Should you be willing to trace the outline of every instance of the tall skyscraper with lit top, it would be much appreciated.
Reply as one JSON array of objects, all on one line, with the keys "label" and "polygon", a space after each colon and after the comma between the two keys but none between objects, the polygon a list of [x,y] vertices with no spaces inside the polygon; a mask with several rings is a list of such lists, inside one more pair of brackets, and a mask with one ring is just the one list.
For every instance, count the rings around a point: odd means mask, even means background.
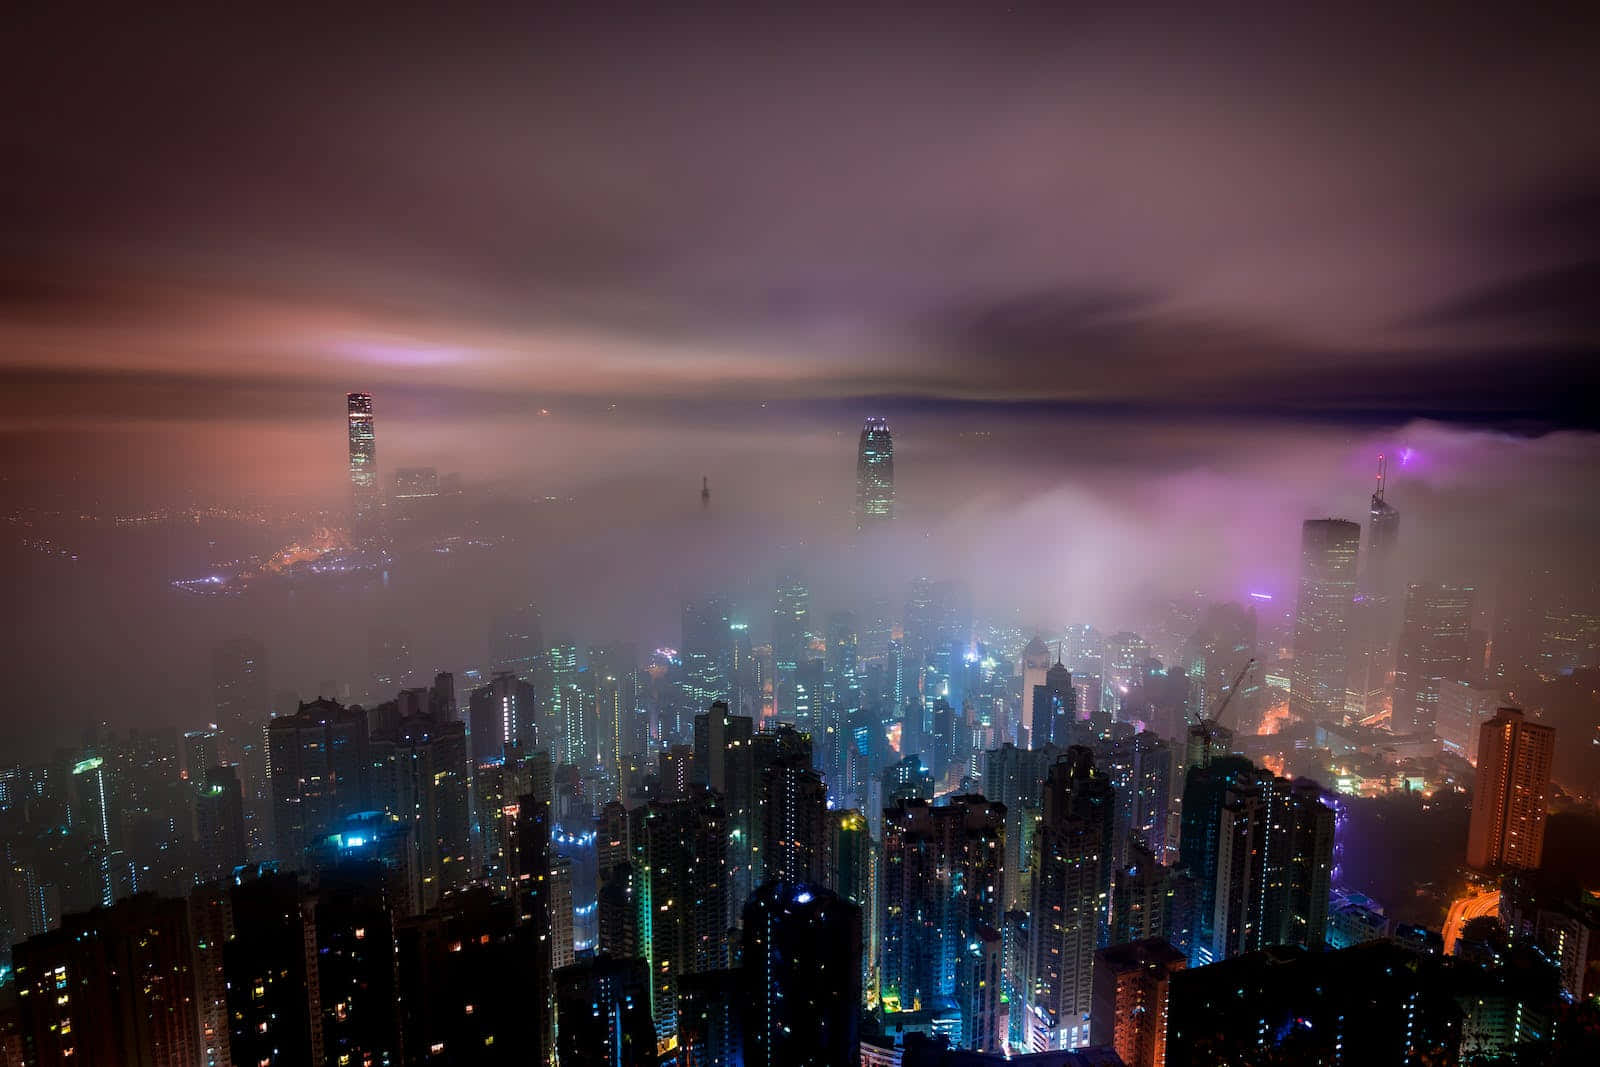
[{"label": "tall skyscraper with lit top", "polygon": [[349,471],[352,497],[352,510],[357,520],[363,520],[371,517],[379,501],[372,397],[369,393],[353,392],[347,395],[348,442]]},{"label": "tall skyscraper with lit top", "polygon": [[1291,709],[1297,718],[1314,722],[1343,722],[1345,715],[1345,694],[1349,660],[1350,617],[1355,594],[1360,525],[1346,520],[1329,518],[1308,520],[1302,526],[1301,564],[1294,636],[1294,657],[1291,673]]},{"label": "tall skyscraper with lit top", "polygon": [[885,418],[869,416],[860,435],[858,449],[856,506],[855,511],[858,531],[891,521],[894,514],[894,461],[892,436]]}]

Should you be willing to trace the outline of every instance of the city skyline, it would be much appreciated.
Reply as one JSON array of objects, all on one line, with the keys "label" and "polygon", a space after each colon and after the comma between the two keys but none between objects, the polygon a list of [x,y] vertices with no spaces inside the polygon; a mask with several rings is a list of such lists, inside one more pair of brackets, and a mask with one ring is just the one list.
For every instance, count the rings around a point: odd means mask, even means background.
[{"label": "city skyline", "polygon": [[1570,1067],[1600,1063],[1600,362],[1600,23],[1582,6],[842,4],[653,5],[600,1],[506,6],[41,8],[16,21],[0,244],[0,581],[13,617],[3,649],[11,712],[0,716],[0,1067],[1354,1067]]}]

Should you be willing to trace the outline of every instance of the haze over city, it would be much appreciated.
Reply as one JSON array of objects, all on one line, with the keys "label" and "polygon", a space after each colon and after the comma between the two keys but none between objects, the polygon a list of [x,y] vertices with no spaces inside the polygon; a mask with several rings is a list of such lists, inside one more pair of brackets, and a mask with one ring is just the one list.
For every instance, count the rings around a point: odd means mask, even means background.
[{"label": "haze over city", "polygon": [[[1349,1062],[1306,988],[1370,989],[1403,958],[1413,981],[1336,1007],[1368,1022],[1362,1062],[1582,1063],[1600,1011],[1600,563],[1600,424],[1595,413],[1600,263],[1600,34],[1579,9],[1062,5],[655,7],[601,3],[496,9],[35,11],[0,76],[13,101],[0,177],[0,578],[16,617],[4,663],[20,698],[0,723],[0,1064],[579,1063],[800,1063],[964,1067],[1016,1058],[1036,1066]],[[148,921],[191,1017],[73,1044],[73,1012],[160,1013],[62,945],[111,944]],[[265,1007],[235,992],[279,965],[268,942],[230,949],[239,920],[312,905],[332,918],[289,930],[346,961]],[[423,959],[433,925],[484,937],[480,968],[507,1003],[447,1025],[422,1006],[469,996]],[[697,949],[640,930],[654,894],[692,895]],[[59,964],[89,1007],[45,1013],[20,994]],[[760,1004],[733,977],[776,958],[798,960]],[[1262,811],[1259,871],[1217,852]],[[824,1021],[803,1041],[769,1023],[786,995]],[[572,1013],[591,993],[620,1020],[601,1037]],[[1207,971],[1238,977],[1244,1006],[1209,1000]],[[347,938],[382,923],[382,976]],[[1415,994],[1425,1006],[1398,1023],[1376,1005]],[[851,948],[838,959],[798,951],[821,934]],[[741,1022],[726,1034],[698,1029],[710,1005]],[[345,1019],[342,981],[375,997]],[[1274,1040],[1250,1044],[1248,1021],[1272,1016]]]}]

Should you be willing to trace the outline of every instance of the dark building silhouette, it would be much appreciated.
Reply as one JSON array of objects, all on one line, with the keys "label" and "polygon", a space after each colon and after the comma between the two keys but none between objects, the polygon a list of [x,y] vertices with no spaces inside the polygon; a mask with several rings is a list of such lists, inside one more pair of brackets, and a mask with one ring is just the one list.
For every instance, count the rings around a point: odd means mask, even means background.
[{"label": "dark building silhouette", "polygon": [[1161,864],[1149,850],[1137,844],[1130,850],[1128,863],[1117,870],[1113,878],[1110,945],[1121,945],[1139,941],[1166,937],[1174,892],[1174,869]]},{"label": "dark building silhouette", "polygon": [[234,887],[229,894],[232,936],[223,949],[232,1060],[235,1065],[253,1064],[274,1067],[325,1063],[321,1027],[322,1011],[318,973],[315,905],[295,874],[264,871]]},{"label": "dark building silhouette", "polygon": [[1077,717],[1075,691],[1072,684],[1072,674],[1058,658],[1046,672],[1044,683],[1033,687],[1032,692],[1026,695],[1031,701],[1031,746],[1036,749],[1051,745],[1061,746],[1069,743],[1069,728]]},{"label": "dark building silhouette", "polygon": [[422,909],[430,909],[444,892],[466,885],[473,877],[471,862],[471,779],[466,724],[456,720],[437,721],[425,715],[401,719],[391,734],[370,740],[369,794],[373,808],[398,814],[409,825]]},{"label": "dark building silhouette", "polygon": [[745,1064],[749,1067],[845,1067],[859,1062],[860,961],[863,944],[861,908],[819,885],[776,881],[761,886],[744,907],[742,965],[746,993],[751,999],[745,1018]]},{"label": "dark building silhouette", "polygon": [[369,766],[367,714],[360,706],[347,708],[331,700],[321,699],[300,706],[295,714],[272,719],[268,731],[276,860],[294,868],[301,865],[310,846],[330,832],[339,820],[371,807],[368,789]]},{"label": "dark building silhouette", "polygon": [[540,1063],[548,1060],[553,1050],[553,993],[550,983],[554,957],[553,904],[550,839],[552,826],[549,801],[533,793],[519,797],[515,827],[516,843],[511,881],[522,937],[530,950],[522,954],[522,974],[526,976],[525,1005],[520,1018],[529,1049]]},{"label": "dark building silhouette", "polygon": [[194,791],[195,831],[199,854],[197,873],[204,880],[225,877],[236,866],[244,864],[247,856],[242,787],[235,768],[231,766],[212,766],[205,770]]},{"label": "dark building silhouette", "polygon": [[537,956],[537,936],[532,927],[518,925],[515,903],[482,887],[450,895],[434,911],[399,921],[396,932],[406,1063],[427,1067],[465,1063],[495,1067],[535,1062],[537,1030],[528,1024],[529,992],[520,981],[507,981],[507,976],[522,975]]},{"label": "dark building silhouette", "polygon": [[1454,1062],[1461,1038],[1462,1010],[1450,985],[1442,978],[1444,963],[1386,939],[1331,952],[1311,953],[1297,946],[1269,949],[1197,969],[1178,971],[1171,978],[1167,1034],[1167,1067],[1212,1067],[1217,1064],[1413,1064]]},{"label": "dark building silhouette", "polygon": [[605,1064],[614,1067],[655,1067],[658,1061],[655,1032],[649,1008],[650,995],[649,980],[643,959],[599,956],[556,970],[554,977],[558,1062],[562,1064]]},{"label": "dark building silhouette", "polygon": [[188,1067],[201,1061],[200,1034],[192,938],[186,901],[139,894],[109,907],[67,917],[59,928],[16,945],[12,956],[18,1008],[18,1028],[25,1063],[80,1065],[88,1067]]},{"label": "dark building silhouette", "polygon": [[189,916],[193,946],[197,1012],[200,1030],[200,1063],[205,1067],[232,1067],[230,1024],[227,1000],[227,977],[224,964],[224,949],[233,935],[231,893],[233,882],[210,881],[194,888],[189,895]]},{"label": "dark building silhouette", "polygon": [[321,1010],[321,1040],[327,1065],[400,1063],[402,1055],[393,917],[383,865],[375,861],[348,861],[318,873],[313,903],[317,956],[316,970]]},{"label": "dark building silhouette", "polygon": [[681,1067],[739,1067],[744,1063],[745,1019],[749,1000],[745,973],[738,967],[683,976],[678,982],[678,1054]]}]

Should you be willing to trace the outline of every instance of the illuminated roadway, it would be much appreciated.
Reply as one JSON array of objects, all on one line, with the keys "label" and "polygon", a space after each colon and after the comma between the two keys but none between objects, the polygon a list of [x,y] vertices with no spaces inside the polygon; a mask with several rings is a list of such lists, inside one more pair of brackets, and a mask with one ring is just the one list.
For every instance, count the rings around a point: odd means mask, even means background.
[{"label": "illuminated roadway", "polygon": [[1443,950],[1446,955],[1452,954],[1455,943],[1466,923],[1475,918],[1498,916],[1500,897],[1499,890],[1470,893],[1453,901],[1449,909],[1443,930]]}]

